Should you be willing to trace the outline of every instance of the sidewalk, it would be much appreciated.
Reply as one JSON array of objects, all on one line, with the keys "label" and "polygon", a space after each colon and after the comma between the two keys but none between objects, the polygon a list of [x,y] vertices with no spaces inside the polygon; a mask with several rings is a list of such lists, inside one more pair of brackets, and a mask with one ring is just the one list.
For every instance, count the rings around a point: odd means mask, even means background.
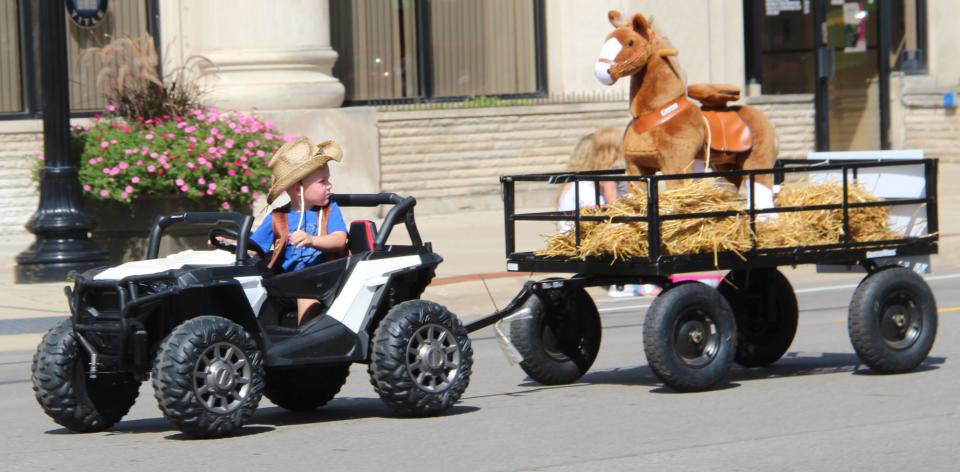
[{"label": "sidewalk", "polygon": [[[502,210],[416,217],[423,241],[432,242],[434,251],[443,256],[444,261],[437,270],[437,277],[422,297],[447,306],[465,320],[475,319],[507,304],[530,276],[526,274],[505,273],[504,225]],[[14,256],[29,246],[33,239],[0,239],[0,351],[34,349],[46,327],[68,313],[63,283],[17,285],[13,283]],[[960,193],[947,185],[940,185],[940,224],[941,234],[940,253],[932,259],[934,273],[960,269]],[[859,276],[842,274],[816,274],[814,265],[781,269],[794,285],[811,284],[826,286],[858,280]],[[555,227],[547,222],[517,224],[517,250],[529,250],[542,247],[542,235],[555,233]],[[942,163],[940,167],[940,182],[960,181],[960,163]],[[597,288],[590,291],[598,304],[610,299],[605,291]],[[400,243],[406,240],[406,231],[399,226],[391,237],[391,242]],[[535,274],[533,278],[538,279],[544,276]]]}]

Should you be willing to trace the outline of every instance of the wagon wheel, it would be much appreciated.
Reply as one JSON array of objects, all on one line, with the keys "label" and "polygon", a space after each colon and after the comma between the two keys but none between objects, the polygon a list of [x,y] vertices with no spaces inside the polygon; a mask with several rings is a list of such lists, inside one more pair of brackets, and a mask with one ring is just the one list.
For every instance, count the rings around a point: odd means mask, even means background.
[{"label": "wagon wheel", "polygon": [[654,300],[646,315],[643,333],[643,347],[651,369],[667,385],[679,391],[704,391],[722,381],[731,368],[737,343],[737,328],[734,317],[726,300],[714,289],[704,284],[694,282],[677,285],[662,293]]},{"label": "wagon wheel", "polygon": [[880,271],[867,276],[856,289],[850,305],[848,317],[848,330],[852,344],[859,357],[874,371],[887,374],[907,372],[915,368],[926,359],[935,339],[938,324],[936,303],[932,292],[924,280],[914,272],[901,266]]},{"label": "wagon wheel", "polygon": [[744,367],[761,367],[769,365],[780,359],[790,346],[794,338],[798,322],[798,303],[791,284],[781,272],[773,268],[768,269],[736,270],[729,272],[718,289],[730,305],[736,319],[738,336],[737,349],[735,361]]}]

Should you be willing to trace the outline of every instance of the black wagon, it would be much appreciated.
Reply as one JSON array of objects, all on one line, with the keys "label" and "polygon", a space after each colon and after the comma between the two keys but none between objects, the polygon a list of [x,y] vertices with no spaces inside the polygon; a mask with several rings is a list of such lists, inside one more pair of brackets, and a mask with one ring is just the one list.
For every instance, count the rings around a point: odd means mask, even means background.
[{"label": "black wagon", "polygon": [[[571,383],[586,373],[600,351],[601,321],[597,308],[585,289],[591,286],[648,283],[664,288],[647,310],[643,331],[643,347],[651,369],[667,385],[679,391],[705,391],[723,380],[734,362],[747,367],[764,367],[778,360],[789,349],[798,326],[798,305],[792,286],[777,267],[804,264],[832,264],[864,267],[866,274],[855,291],[848,312],[849,337],[858,356],[875,372],[898,373],[914,370],[928,355],[937,332],[937,308],[931,289],[916,272],[893,262],[902,257],[935,254],[938,242],[937,197],[937,160],[780,161],[774,169],[679,175],[635,176],[597,172],[502,176],[507,267],[509,271],[577,274],[529,282],[507,308],[466,326],[470,331],[510,318],[510,332],[501,334],[525,372],[543,385]],[[771,173],[778,182],[788,176],[814,172],[838,174],[844,192],[841,203],[757,210],[752,199],[745,210],[755,231],[757,218],[765,213],[825,210],[843,211],[844,234],[835,243],[799,247],[761,248],[754,239],[751,250],[739,255],[729,252],[669,255],[663,252],[660,238],[662,222],[674,219],[729,217],[739,212],[662,214],[657,201],[660,182],[686,178],[739,177],[752,188],[757,176]],[[540,256],[530,252],[517,252],[515,244],[518,221],[573,221],[579,248],[581,221],[647,222],[650,255],[614,262],[603,256],[583,260]],[[523,213],[515,211],[516,183],[553,183],[614,181],[645,185],[648,197],[646,216],[584,216],[579,211]],[[927,226],[925,232],[882,241],[856,242],[849,239],[850,210],[875,206],[900,207],[908,205],[918,206]],[[924,181],[924,193],[916,198],[890,198],[875,202],[852,202],[848,191],[862,173],[912,166]],[[698,282],[671,283],[669,275],[712,270],[729,271],[717,289]]]}]

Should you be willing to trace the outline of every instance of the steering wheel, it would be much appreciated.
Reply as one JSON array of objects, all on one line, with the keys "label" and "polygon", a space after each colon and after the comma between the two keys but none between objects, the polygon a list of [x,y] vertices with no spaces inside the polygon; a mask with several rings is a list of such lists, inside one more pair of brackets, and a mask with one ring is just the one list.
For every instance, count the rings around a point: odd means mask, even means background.
[{"label": "steering wheel", "polygon": [[[237,247],[235,243],[238,239],[238,235],[236,231],[228,228],[213,228],[208,233],[208,239],[211,246],[218,249],[223,249],[235,254]],[[248,238],[247,249],[255,252],[261,259],[265,258],[265,253],[253,240]],[[227,239],[232,240],[235,244],[230,244],[222,239]]]}]

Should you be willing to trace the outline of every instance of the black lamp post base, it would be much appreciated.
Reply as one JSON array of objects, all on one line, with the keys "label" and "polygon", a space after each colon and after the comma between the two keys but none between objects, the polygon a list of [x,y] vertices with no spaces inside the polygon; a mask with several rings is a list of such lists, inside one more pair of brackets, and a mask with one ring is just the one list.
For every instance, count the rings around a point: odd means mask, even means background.
[{"label": "black lamp post base", "polygon": [[109,264],[108,253],[98,247],[91,240],[39,240],[16,257],[17,264],[14,271],[15,283],[67,282],[67,274],[73,271],[82,272],[97,267]]}]

